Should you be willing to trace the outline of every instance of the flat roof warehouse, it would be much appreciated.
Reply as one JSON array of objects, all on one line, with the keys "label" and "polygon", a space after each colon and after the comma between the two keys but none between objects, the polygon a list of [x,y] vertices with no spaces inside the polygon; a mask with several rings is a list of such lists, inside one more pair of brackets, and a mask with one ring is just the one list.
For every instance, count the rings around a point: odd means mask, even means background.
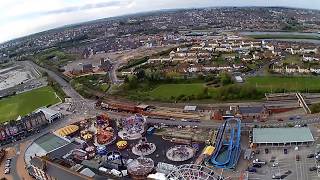
[{"label": "flat roof warehouse", "polygon": [[314,142],[314,139],[312,134],[309,128],[305,127],[300,127],[302,128],[253,128],[253,141],[251,141],[255,144],[280,144],[303,143],[307,143]]}]

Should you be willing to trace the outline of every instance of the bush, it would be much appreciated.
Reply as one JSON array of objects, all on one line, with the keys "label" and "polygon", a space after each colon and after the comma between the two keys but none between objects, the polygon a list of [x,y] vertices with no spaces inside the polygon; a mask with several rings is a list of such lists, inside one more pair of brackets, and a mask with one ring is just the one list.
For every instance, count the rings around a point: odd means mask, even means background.
[{"label": "bush", "polygon": [[318,104],[314,104],[310,106],[310,109],[312,114],[317,113],[319,113],[320,111],[320,103],[316,103]]}]

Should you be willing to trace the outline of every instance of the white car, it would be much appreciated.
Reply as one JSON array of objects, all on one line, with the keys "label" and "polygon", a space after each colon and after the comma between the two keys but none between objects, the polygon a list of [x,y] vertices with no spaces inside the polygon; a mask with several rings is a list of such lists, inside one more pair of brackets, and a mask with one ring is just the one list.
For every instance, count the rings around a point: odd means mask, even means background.
[{"label": "white car", "polygon": [[4,172],[5,174],[9,174],[10,172],[10,168],[5,168]]},{"label": "white car", "polygon": [[278,167],[279,163],[278,162],[274,162],[272,166],[273,167]]}]

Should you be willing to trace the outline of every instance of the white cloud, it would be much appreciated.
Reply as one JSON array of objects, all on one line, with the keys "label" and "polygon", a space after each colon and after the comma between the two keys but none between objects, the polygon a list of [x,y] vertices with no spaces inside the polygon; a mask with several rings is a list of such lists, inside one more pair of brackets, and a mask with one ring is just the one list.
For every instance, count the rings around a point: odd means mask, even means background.
[{"label": "white cloud", "polygon": [[82,22],[95,19],[132,13],[153,10],[179,8],[213,6],[245,6],[249,5],[254,6],[261,6],[265,5],[270,6],[292,6],[299,7],[320,9],[320,0],[246,0],[164,0],[53,0],[0,0],[0,42],[2,42],[14,38],[41,31],[56,27],[74,23]]}]

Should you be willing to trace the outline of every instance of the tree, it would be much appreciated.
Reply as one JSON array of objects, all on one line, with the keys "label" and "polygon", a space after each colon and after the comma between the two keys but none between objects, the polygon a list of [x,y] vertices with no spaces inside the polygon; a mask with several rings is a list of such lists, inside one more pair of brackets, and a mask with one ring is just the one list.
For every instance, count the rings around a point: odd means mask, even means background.
[{"label": "tree", "polygon": [[138,80],[143,80],[145,77],[145,71],[142,69],[138,69],[140,70],[137,70],[136,76]]},{"label": "tree", "polygon": [[232,81],[231,75],[227,73],[223,72],[224,73],[220,73],[219,75],[221,83],[223,86],[234,83]]}]

